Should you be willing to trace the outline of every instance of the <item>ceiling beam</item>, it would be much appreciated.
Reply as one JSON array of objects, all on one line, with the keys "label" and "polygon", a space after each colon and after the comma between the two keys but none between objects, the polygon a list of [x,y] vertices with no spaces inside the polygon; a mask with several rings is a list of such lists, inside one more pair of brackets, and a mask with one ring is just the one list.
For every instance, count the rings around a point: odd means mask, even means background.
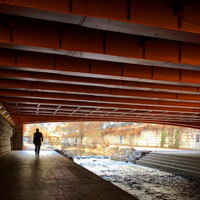
[{"label": "ceiling beam", "polygon": [[[157,101],[157,104],[161,104],[166,101],[172,102],[170,104],[178,105],[178,104],[187,106],[187,103],[199,103],[200,98],[200,94],[196,92],[196,95],[192,94],[182,94],[166,92],[157,92],[149,91],[131,90],[119,89],[99,87],[93,86],[80,86],[68,84],[50,83],[47,84],[42,82],[19,81],[11,80],[1,79],[0,86],[0,95],[9,96],[19,95],[26,96],[34,97],[34,95],[42,95],[41,97],[60,99],[65,98],[74,98],[78,100],[89,101],[103,101],[108,99],[112,101],[117,102],[128,103],[135,99],[140,99],[139,103],[140,102],[150,102],[155,105]],[[193,104],[188,104],[189,105]]]},{"label": "ceiling beam", "polygon": [[[58,24],[53,22],[36,20],[30,19],[9,17],[9,19],[5,19],[0,23],[1,33],[0,47],[5,48],[30,51],[48,53],[62,55],[66,55],[74,57],[94,59],[97,60],[117,62],[133,64],[138,64],[150,66],[155,66],[173,68],[179,69],[200,70],[199,64],[200,60],[199,53],[200,45],[159,39],[146,38],[145,41],[146,41],[145,45],[141,45],[141,37],[127,34],[108,32],[84,28],[66,24]],[[5,25],[7,20],[7,26]]]},{"label": "ceiling beam", "polygon": [[[114,80],[108,79],[103,79],[93,78],[89,77],[86,79],[82,77],[73,76],[57,74],[52,73],[36,72],[30,72],[18,70],[6,69],[1,69],[0,67],[0,77],[2,82],[8,80],[13,83],[13,80],[22,81],[31,81],[43,83],[49,83],[70,84],[82,86],[91,86],[109,88],[127,89],[132,90],[152,91],[155,92],[170,92],[188,94],[199,94],[198,87],[194,86],[182,86],[176,85],[175,81],[175,85],[171,85],[154,83],[149,83],[129,81]],[[180,82],[177,83],[180,84]]]},{"label": "ceiling beam", "polygon": [[161,120],[165,121],[168,120],[173,120],[177,122],[179,121],[184,122],[182,121],[192,122],[196,122],[200,121],[200,116],[198,115],[175,114],[162,113],[154,114],[156,113],[152,114],[148,111],[144,112],[142,112],[139,110],[128,113],[115,112],[111,112],[111,111],[106,113],[102,111],[98,112],[97,111],[85,112],[73,110],[69,111],[62,109],[55,114],[54,115],[55,110],[41,109],[37,110],[39,111],[28,109],[30,108],[26,109],[12,110],[9,107],[8,111],[9,110],[11,114],[33,114],[42,115],[47,114],[50,116],[69,116],[86,117],[100,117],[104,118],[109,117],[117,117],[125,120],[129,119],[142,118],[148,119],[150,118],[156,120]]},{"label": "ceiling beam", "polygon": [[193,10],[195,6],[199,6],[200,1],[198,0],[175,0],[174,13],[177,16],[183,16],[187,14],[189,13],[187,12],[192,12],[192,8]]},{"label": "ceiling beam", "polygon": [[[100,0],[86,2],[82,0],[62,1],[63,0],[49,2],[44,0],[41,2],[32,1],[30,2],[18,0],[13,1],[11,0],[9,2],[1,0],[0,3],[0,12],[8,14],[28,17],[33,18],[53,21],[65,23],[68,23],[91,28],[124,33],[133,34],[151,37],[162,38],[179,41],[199,43],[199,32],[192,29],[181,29],[181,32],[178,28],[178,18],[177,16],[181,11],[183,7],[179,4],[175,8],[175,16],[170,1],[157,2],[154,0],[143,1],[145,0],[137,1],[131,0],[127,1],[121,0],[122,1],[110,0],[109,2],[104,0],[98,1]],[[157,13],[162,13],[163,15],[162,20],[164,23],[159,22]],[[150,9],[146,9],[146,3]]]},{"label": "ceiling beam", "polygon": [[[126,120],[132,121],[137,120],[135,121],[141,120],[142,123],[144,119],[145,120],[148,120],[156,123],[157,122],[161,121],[164,122],[174,121],[174,123],[179,123],[190,122],[199,123],[200,121],[200,119],[193,120],[188,120],[188,118],[180,118],[182,119],[176,118],[178,119],[173,118],[157,117],[156,119],[156,117],[142,116],[123,117],[119,116],[111,115],[105,116],[95,115],[86,115],[88,116],[80,115],[67,115],[61,114],[59,115],[55,115],[58,117],[77,117],[81,119],[88,119],[86,120],[96,117],[98,122],[99,117],[100,118],[102,122],[102,120],[106,121],[109,120],[109,122],[112,118],[112,121],[118,120],[123,121],[128,121]],[[23,112],[25,113],[20,113],[20,115],[27,115],[44,116],[46,115],[51,116],[55,116],[47,112],[42,113],[39,115],[35,113],[27,112]],[[14,112],[13,115],[15,114]]]},{"label": "ceiling beam", "polygon": [[[192,86],[196,87],[200,86],[200,82],[199,78],[200,74],[200,71],[187,70],[179,69],[173,69],[161,67],[146,66],[142,65],[126,64],[94,60],[75,58],[66,56],[62,56],[39,53],[28,52],[20,51],[19,52],[1,49],[0,52],[0,69],[2,69],[1,73],[2,77],[6,76],[11,78],[17,76],[21,76],[25,78],[31,78],[44,79],[52,76],[51,80],[52,79],[56,79],[63,80],[66,76],[71,80],[69,77],[70,76],[86,77],[94,83],[100,81],[104,84],[108,79],[108,83],[116,85],[123,85],[130,86],[134,85],[129,81],[140,82],[172,85],[181,86],[177,90],[184,90],[184,86]],[[81,83],[85,83],[87,79],[80,78]],[[44,75],[44,73],[40,75],[36,72],[44,72],[49,74]],[[187,90],[196,90],[198,89],[188,87]],[[23,72],[15,71],[18,70],[27,72],[28,73]],[[37,73],[30,73],[35,72]],[[60,74],[57,76],[55,75]]]},{"label": "ceiling beam", "polygon": [[0,101],[5,102],[13,102],[22,103],[35,104],[56,105],[82,106],[89,107],[95,107],[110,108],[121,109],[119,108],[128,109],[139,109],[163,111],[180,112],[198,113],[200,112],[199,105],[198,103],[194,103],[190,104],[187,103],[177,104],[166,102],[162,102],[162,104],[159,104],[159,103],[155,101],[142,100],[134,100],[130,101],[133,103],[124,103],[120,101],[118,102],[114,100],[112,101],[104,101],[106,100],[99,101],[95,101],[90,99],[89,101],[76,99],[75,96],[68,95],[68,97],[63,100],[59,100],[51,97],[47,98],[43,98],[42,95],[37,94],[37,96],[35,97],[31,97],[28,95],[23,93],[23,95],[19,93],[18,94],[16,93],[15,95],[9,94],[6,96],[2,96],[0,97]]},{"label": "ceiling beam", "polygon": [[[15,120],[16,124],[20,124],[35,123],[52,122],[77,121],[105,121],[105,118],[95,118],[94,120],[94,117],[89,118],[73,117],[69,117],[53,116],[49,116],[45,115],[41,116],[33,115],[12,115],[13,119]],[[137,118],[139,119],[131,119],[125,121],[130,122],[139,122],[150,123],[165,124],[185,127],[194,128],[199,128],[199,124],[197,123],[196,125],[192,123],[185,123],[170,121],[161,121],[163,120],[158,121],[154,120],[143,119]],[[119,122],[123,121],[124,123],[124,120],[119,118],[114,119],[114,120]],[[113,121],[113,119],[114,118],[107,118],[106,121]]]},{"label": "ceiling beam", "polygon": [[178,113],[195,114],[200,114],[200,109],[177,108],[169,107],[168,108],[164,107],[143,106],[133,105],[112,104],[108,104],[100,103],[102,104],[96,103],[81,102],[67,101],[60,101],[52,100],[34,99],[18,98],[8,97],[0,97],[0,100],[7,106],[8,103],[21,105],[32,106],[49,106],[57,106],[61,105],[63,109],[64,108],[69,108],[73,107],[77,109],[77,108],[81,107],[81,109],[85,110],[93,110],[97,109],[97,108],[105,111],[106,112],[114,110],[112,109],[117,109],[124,110],[124,112],[127,112],[133,110],[131,109],[138,110],[139,110],[143,112],[153,111],[162,112],[175,113],[180,112]]}]

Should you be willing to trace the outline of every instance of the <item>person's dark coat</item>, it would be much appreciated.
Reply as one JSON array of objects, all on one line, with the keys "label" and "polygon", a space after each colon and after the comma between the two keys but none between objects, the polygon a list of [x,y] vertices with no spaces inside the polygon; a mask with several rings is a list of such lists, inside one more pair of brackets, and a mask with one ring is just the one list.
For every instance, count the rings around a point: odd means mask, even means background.
[{"label": "person's dark coat", "polygon": [[43,136],[41,132],[35,132],[34,135],[33,143],[36,145],[41,145],[41,141],[43,141]]}]

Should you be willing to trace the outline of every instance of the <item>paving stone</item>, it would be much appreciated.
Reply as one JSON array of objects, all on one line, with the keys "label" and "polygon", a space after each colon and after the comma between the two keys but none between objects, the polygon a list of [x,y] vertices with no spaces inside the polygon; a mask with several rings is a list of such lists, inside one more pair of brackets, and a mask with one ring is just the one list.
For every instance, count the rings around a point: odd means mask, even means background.
[{"label": "paving stone", "polygon": [[136,198],[87,170],[57,153],[53,151],[42,151],[39,157],[35,157],[34,152],[28,151],[12,151],[0,157],[0,197],[1,200],[76,200],[130,200],[137,200]]}]

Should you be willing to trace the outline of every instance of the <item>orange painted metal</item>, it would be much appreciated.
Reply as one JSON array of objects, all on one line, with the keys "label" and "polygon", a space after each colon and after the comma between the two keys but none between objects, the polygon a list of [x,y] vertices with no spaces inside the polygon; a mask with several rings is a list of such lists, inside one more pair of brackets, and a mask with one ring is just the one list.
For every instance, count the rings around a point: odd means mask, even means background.
[{"label": "orange painted metal", "polygon": [[44,99],[40,98],[36,99],[32,98],[12,97],[0,97],[0,101],[4,103],[11,103],[19,105],[36,105],[57,106],[61,105],[62,107],[65,106],[69,107],[74,106],[80,109],[83,108],[89,110],[87,109],[93,108],[95,109],[100,108],[119,109],[132,109],[150,111],[157,111],[174,112],[178,112],[182,113],[182,112],[199,114],[200,110],[199,108],[192,109],[194,108],[181,108],[174,106],[172,106],[168,105],[167,107],[161,106],[148,106],[143,104],[141,105],[132,104],[134,105],[122,104],[118,103],[112,104],[102,102],[98,103],[93,103],[85,101],[81,102],[82,101],[70,101],[62,100]]},{"label": "orange painted metal", "polygon": [[[123,22],[130,22],[137,25],[138,30],[137,30],[140,34],[143,32],[147,34],[149,33],[149,36],[158,37],[168,37],[173,38],[173,34],[177,41],[183,32],[185,31],[197,33],[200,31],[199,26],[200,25],[198,20],[199,16],[199,4],[186,9],[189,11],[176,15],[174,9],[176,2],[163,0],[126,0],[128,1],[120,0],[110,0],[108,1],[104,0],[98,1],[100,0],[60,0],[56,1],[52,0],[42,0],[44,1],[34,0],[27,1],[25,0],[0,0],[1,8],[1,12],[15,14],[32,17],[39,18],[52,19],[63,22],[66,15],[91,17],[92,18],[113,20]],[[84,18],[80,20],[73,23],[83,23],[88,20]],[[52,14],[58,17],[56,18],[52,18]],[[171,33],[169,30],[176,31]],[[154,28],[152,32],[152,27]],[[178,17],[181,16],[182,18]]]},{"label": "orange painted metal", "polygon": [[25,97],[25,101],[34,102],[49,102],[49,104],[62,104],[62,102],[65,104],[73,102],[73,104],[78,105],[89,105],[100,106],[100,105],[104,106],[108,103],[107,107],[108,106],[112,105],[112,107],[119,108],[131,108],[135,106],[144,106],[151,107],[155,109],[163,109],[168,110],[170,111],[176,109],[180,109],[181,112],[183,108],[184,109],[188,109],[192,111],[192,113],[194,109],[198,110],[200,105],[199,102],[186,102],[188,101],[179,102],[163,100],[161,101],[157,100],[139,99],[114,98],[108,97],[102,97],[104,98],[99,97],[83,95],[64,94],[56,93],[35,92],[15,91],[2,91],[1,89],[0,94],[3,98],[10,97],[16,97],[8,100],[12,101],[17,100],[14,98],[21,98],[17,101],[23,103]]},{"label": "orange painted metal", "polygon": [[[179,68],[193,70],[199,70],[199,51],[200,45],[194,44],[188,44],[159,39],[155,40],[150,38],[146,38],[147,42],[145,46],[141,46],[141,39],[137,36],[119,33],[111,33],[99,30],[95,30],[81,27],[76,27],[73,25],[60,24],[53,22],[21,18],[17,18],[13,21],[16,22],[16,26],[10,28],[10,30],[4,29],[1,31],[6,37],[2,37],[0,47],[11,48],[32,51],[36,51],[59,54],[64,55],[62,54],[78,57],[112,61],[136,64],[163,66],[170,68]],[[12,38],[8,42],[7,38]]]},{"label": "orange painted metal", "polygon": [[104,0],[98,1],[90,0],[73,0],[72,3],[72,13],[79,15],[89,16],[96,17],[101,17],[110,19],[121,20],[127,20],[128,16],[128,6],[127,1],[115,0],[108,0],[110,1]]},{"label": "orange painted metal", "polygon": [[[43,116],[25,115],[12,115],[12,118],[15,120],[16,124],[23,124],[37,122],[37,123],[44,122],[52,122],[71,121],[97,121],[95,120],[101,121],[105,121],[105,118],[95,118],[95,119],[92,117],[85,118],[77,117],[71,117],[53,116],[49,116],[45,115]],[[191,122],[182,123],[182,122],[166,121],[159,120],[161,121],[159,121],[151,119],[137,118],[138,119],[134,119],[136,123],[137,122],[152,123],[167,124],[171,125],[188,127],[193,128],[198,128],[199,123],[196,123],[196,125]],[[106,121],[113,121],[113,118],[108,118],[110,117],[106,118]],[[120,118],[116,118],[115,121],[121,121],[121,119]],[[128,119],[124,121],[130,122],[133,120],[128,120]]]},{"label": "orange painted metal", "polygon": [[[39,1],[39,0],[22,1],[16,0],[0,0],[0,12],[11,14],[11,15],[2,15],[0,22],[0,99],[12,115],[17,124],[36,122],[57,121],[91,120],[108,121],[129,121],[168,124],[196,128],[200,128],[200,82],[199,78],[200,72],[200,47],[198,23],[195,18],[198,14],[195,5],[183,8],[177,6],[175,11],[173,1],[155,0],[109,0],[60,0],[56,1],[50,0]],[[191,9],[195,12],[189,13],[185,11]],[[187,20],[191,20],[194,24],[190,24]],[[15,14],[19,16],[10,16]]]},{"label": "orange painted metal", "polygon": [[[97,78],[112,79],[143,82],[171,84],[180,86],[184,85],[188,86],[200,84],[199,78],[200,72],[193,70],[174,69],[163,67],[156,67],[140,65],[124,64],[113,62],[108,62],[104,61],[83,59],[65,56],[60,56],[48,54],[28,52],[21,51],[19,52],[4,50],[0,50],[0,68],[25,70],[27,71],[48,72],[58,74],[74,75],[82,77],[92,77]],[[131,85],[131,82],[126,82],[123,84]]]},{"label": "orange painted metal", "polygon": [[64,75],[51,73],[37,72],[33,72],[17,70],[7,69],[0,69],[0,77],[2,77],[1,81],[5,81],[7,78],[10,82],[10,79],[18,80],[26,80],[30,81],[46,83],[52,82],[56,84],[56,83],[69,84],[85,86],[96,86],[100,87],[111,88],[109,89],[115,88],[131,90],[153,91],[162,92],[171,92],[187,94],[199,94],[198,89],[198,87],[194,86],[180,86],[165,84],[149,83],[139,82],[129,81],[125,81],[106,79],[98,79],[86,77],[88,79],[81,77]]},{"label": "orange painted metal", "polygon": [[13,5],[11,4],[26,7],[34,8],[38,9],[42,9],[52,11],[67,13],[70,11],[70,1],[68,0],[41,0],[43,1],[37,0],[27,0],[29,1],[23,0],[5,0],[7,1],[2,0],[0,1],[6,4]]},{"label": "orange painted metal", "polygon": [[154,26],[159,26],[159,27],[175,29],[178,28],[178,17],[174,15],[173,10],[173,3],[169,1],[161,0],[142,0],[138,1],[136,0],[132,0],[131,3],[131,21],[133,22],[151,25]]}]

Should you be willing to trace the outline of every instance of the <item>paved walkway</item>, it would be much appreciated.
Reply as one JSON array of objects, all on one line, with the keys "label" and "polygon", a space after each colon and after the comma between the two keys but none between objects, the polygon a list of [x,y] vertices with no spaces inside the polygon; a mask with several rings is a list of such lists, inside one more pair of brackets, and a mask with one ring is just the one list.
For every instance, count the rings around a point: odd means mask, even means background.
[{"label": "paved walkway", "polygon": [[[23,145],[23,150],[29,150],[34,151],[35,149],[35,148],[34,144],[25,143],[25,141]],[[44,146],[46,145],[42,144],[40,150],[43,151],[52,151],[52,148],[48,148]]]},{"label": "paved walkway", "polygon": [[42,151],[40,157],[35,157],[33,151],[13,151],[0,157],[0,200],[7,200],[9,199],[14,200],[60,200],[64,199],[71,200],[136,200],[138,199],[132,196],[101,178],[59,154],[53,151]]}]

